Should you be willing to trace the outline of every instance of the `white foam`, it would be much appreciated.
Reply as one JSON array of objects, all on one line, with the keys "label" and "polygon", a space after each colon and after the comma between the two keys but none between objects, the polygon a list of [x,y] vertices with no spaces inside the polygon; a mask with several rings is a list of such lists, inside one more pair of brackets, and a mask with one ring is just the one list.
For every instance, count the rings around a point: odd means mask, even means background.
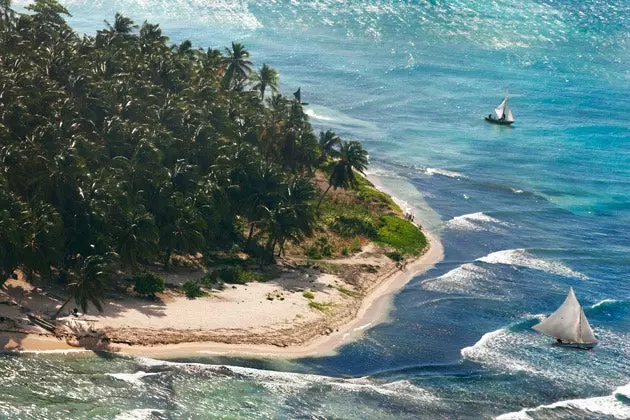
[{"label": "white foam", "polygon": [[596,303],[591,306],[592,309],[595,309],[603,305],[611,304],[616,303],[621,301],[614,299],[605,299]]},{"label": "white foam", "polygon": [[63,354],[86,353],[94,353],[90,350],[82,349],[51,349],[49,350],[4,350],[0,351],[0,353],[17,353],[22,354],[20,353],[33,354]]},{"label": "white foam", "polygon": [[461,354],[464,358],[495,367],[507,369],[515,371],[525,371],[533,374],[537,371],[536,367],[526,362],[510,356],[509,354],[501,351],[504,346],[516,345],[514,338],[515,334],[511,333],[508,328],[503,328],[485,334],[472,346],[466,347],[461,350]]},{"label": "white foam", "polygon": [[490,216],[489,216],[482,212],[475,212],[477,213],[466,214],[454,217],[454,218],[447,222],[446,227],[453,230],[468,231],[489,231],[498,232],[502,230],[492,225],[508,226],[508,224]]},{"label": "white foam", "polygon": [[547,410],[561,409],[578,410],[583,413],[570,413],[571,416],[578,417],[589,417],[595,415],[619,419],[625,419],[630,418],[630,406],[616,398],[616,395],[620,393],[619,390],[630,391],[630,384],[616,389],[612,395],[608,396],[568,400],[556,402],[548,405],[543,405],[533,408],[525,408],[518,412],[507,413],[497,417],[498,420],[532,419],[530,414],[544,415]]},{"label": "white foam", "polygon": [[573,270],[562,263],[557,261],[551,261],[533,256],[524,249],[510,249],[492,253],[476,260],[486,263],[493,264],[500,264],[525,267],[567,277],[573,277],[585,280],[589,278],[585,275]]},{"label": "white foam", "polygon": [[630,398],[630,384],[627,384],[627,385],[619,387],[613,392],[613,395],[618,396],[618,395],[626,398]]},{"label": "white foam", "polygon": [[458,172],[437,168],[426,168],[424,171],[426,174],[431,176],[435,175],[439,175],[447,177],[456,179],[463,178],[467,178],[466,176]]},{"label": "white foam", "polygon": [[368,323],[364,325],[354,328],[354,332],[355,331],[363,330],[367,328],[373,324],[371,321],[370,323]]},{"label": "white foam", "polygon": [[506,295],[509,291],[502,282],[496,282],[496,277],[487,269],[471,263],[466,263],[438,277],[422,281],[421,286],[427,290],[449,293],[460,293],[469,295],[487,297],[492,298]]},{"label": "white foam", "polygon": [[114,418],[120,420],[131,420],[152,419],[156,419],[155,415],[156,413],[160,414],[164,413],[164,410],[147,408],[145,409],[136,409],[128,411],[121,413]]},{"label": "white foam", "polygon": [[[551,344],[552,339],[528,330],[526,320],[541,319],[542,315],[523,315],[522,320],[510,326],[486,333],[474,345],[461,349],[461,356],[489,368],[505,372],[523,372],[556,383],[558,387],[573,389],[582,388],[586,382],[594,388],[607,389],[613,380],[619,381],[627,378],[627,361],[630,356],[630,350],[626,345],[630,337],[600,328],[595,328],[595,333],[600,343],[592,352],[572,351]],[[623,396],[630,389],[623,387],[615,392]],[[602,372],[602,366],[606,366],[606,373]]]},{"label": "white foam", "polygon": [[317,114],[314,110],[310,109],[306,109],[304,112],[311,118],[323,121],[332,121],[335,119],[333,117]]},{"label": "white foam", "polygon": [[[196,25],[211,24],[231,27],[236,29],[255,30],[264,26],[249,9],[248,2],[243,0],[215,0],[211,1],[197,0],[176,0],[168,2],[157,2],[149,0],[115,0],[107,2],[95,2],[84,0],[64,0],[64,5],[74,7],[87,7],[99,10],[99,14],[106,14],[112,9],[125,15],[135,17],[140,16],[149,20],[167,24],[169,20],[175,18],[179,21],[185,21],[190,25]],[[141,23],[141,19],[135,19],[137,23]],[[81,14],[85,13],[82,9]]]},{"label": "white foam", "polygon": [[[386,384],[378,384],[365,377],[350,379],[338,378],[319,375],[267,370],[260,370],[252,368],[237,366],[212,365],[197,363],[180,363],[164,361],[153,361],[147,358],[135,357],[138,361],[147,363],[152,366],[156,365],[167,365],[194,371],[199,370],[209,372],[215,372],[221,375],[229,374],[251,380],[272,391],[288,395],[292,394],[319,384],[330,386],[335,389],[356,392],[370,392],[398,398],[419,399],[426,401],[438,401],[437,397],[425,389],[418,387],[407,381],[399,381]],[[120,379],[131,381],[138,380],[147,374],[142,375],[134,374],[112,374],[116,377],[121,376]]]},{"label": "white foam", "polygon": [[142,378],[149,376],[153,376],[159,373],[148,373],[143,371],[139,371],[134,373],[108,373],[107,375],[123,381],[137,385],[143,385]]}]

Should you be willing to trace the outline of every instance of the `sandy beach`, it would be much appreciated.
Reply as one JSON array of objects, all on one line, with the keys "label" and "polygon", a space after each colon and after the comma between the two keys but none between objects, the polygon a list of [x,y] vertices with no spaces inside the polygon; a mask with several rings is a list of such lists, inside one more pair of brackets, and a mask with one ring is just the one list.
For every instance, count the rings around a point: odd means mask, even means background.
[{"label": "sandy beach", "polygon": [[[206,355],[260,356],[290,358],[331,355],[341,346],[359,338],[369,328],[387,319],[393,297],[412,278],[427,271],[443,258],[443,249],[439,239],[425,229],[428,245],[426,251],[419,257],[409,260],[403,270],[372,244],[366,245],[359,254],[344,259],[324,260],[319,263],[336,267],[336,273],[323,273],[315,267],[296,267],[286,263],[278,277],[264,283],[255,282],[242,285],[229,285],[223,290],[192,300],[182,296],[166,293],[153,301],[124,296],[118,296],[107,301],[102,313],[63,318],[73,335],[83,335],[83,339],[60,339],[28,323],[15,305],[0,305],[0,344],[5,350],[42,351],[75,349],[83,347],[160,358]],[[40,293],[19,280],[9,280],[5,285],[9,297],[36,312],[51,315],[61,304],[61,299]],[[191,278],[199,277],[202,273],[181,273],[166,276],[169,283],[177,284]],[[310,291],[314,297],[309,299],[303,294]],[[106,342],[99,340],[105,334]],[[312,303],[321,305],[317,310]]]}]

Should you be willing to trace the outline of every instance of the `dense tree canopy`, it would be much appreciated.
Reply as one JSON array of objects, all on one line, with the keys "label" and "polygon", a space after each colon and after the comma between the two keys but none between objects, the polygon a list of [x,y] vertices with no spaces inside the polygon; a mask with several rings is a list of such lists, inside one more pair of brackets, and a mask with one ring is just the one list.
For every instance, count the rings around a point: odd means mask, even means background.
[{"label": "dense tree canopy", "polygon": [[353,169],[364,170],[365,153],[358,143],[344,144],[332,133],[323,134],[319,143],[300,104],[277,93],[278,73],[267,65],[253,73],[249,50],[236,42],[224,51],[195,49],[189,41],[171,46],[158,25],[146,23],[139,25],[118,14],[93,36],[78,36],[64,21],[69,12],[54,0],[36,0],[25,15],[13,12],[8,1],[0,2],[0,269],[0,279],[5,280],[16,268],[41,281],[64,277],[83,308],[89,302],[98,306],[98,297],[103,288],[103,275],[115,266],[133,270],[140,264],[161,261],[167,266],[173,253],[192,253],[233,248],[235,243],[268,260],[289,241],[298,241],[311,233],[316,219],[317,195],[311,178],[319,166],[332,169],[334,187],[352,184]]}]

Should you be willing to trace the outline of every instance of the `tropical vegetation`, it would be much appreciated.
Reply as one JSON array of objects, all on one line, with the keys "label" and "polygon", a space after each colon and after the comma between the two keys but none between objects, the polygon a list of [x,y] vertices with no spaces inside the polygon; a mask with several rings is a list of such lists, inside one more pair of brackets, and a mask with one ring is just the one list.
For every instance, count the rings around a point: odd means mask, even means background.
[{"label": "tropical vegetation", "polygon": [[[316,136],[300,103],[279,93],[278,73],[266,64],[255,72],[247,47],[236,42],[224,50],[194,48],[189,40],[172,45],[157,24],[137,23],[119,14],[93,35],[78,35],[65,22],[69,12],[54,0],[35,0],[25,13],[16,13],[6,0],[0,2],[0,271],[2,282],[19,268],[29,280],[41,284],[60,280],[83,309],[90,303],[98,309],[113,272],[137,272],[149,264],[159,264],[168,269],[174,255],[208,254],[240,249],[262,265],[271,263],[290,244],[299,243],[328,221],[318,210],[329,189],[357,187],[357,173],[367,169],[367,154],[358,141],[345,142],[331,131]],[[329,186],[316,188],[315,177],[328,178]],[[137,291],[151,295],[153,289]]]}]

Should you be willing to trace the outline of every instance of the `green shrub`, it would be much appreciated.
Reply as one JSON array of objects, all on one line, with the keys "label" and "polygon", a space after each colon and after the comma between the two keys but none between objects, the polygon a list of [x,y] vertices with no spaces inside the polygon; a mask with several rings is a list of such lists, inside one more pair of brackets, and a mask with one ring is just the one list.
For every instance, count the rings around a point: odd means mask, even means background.
[{"label": "green shrub", "polygon": [[184,283],[183,288],[184,292],[185,292],[187,297],[192,299],[195,298],[200,297],[204,295],[203,291],[201,290],[199,282],[193,280],[189,280]]},{"label": "green shrub", "polygon": [[230,284],[244,284],[248,282],[241,278],[242,268],[239,266],[234,266],[230,267],[223,268],[219,270],[219,276],[223,282]]},{"label": "green shrub", "polygon": [[302,295],[306,298],[309,299],[314,299],[315,297],[314,293],[310,291],[304,291]]},{"label": "green shrub", "polygon": [[241,271],[239,275],[239,282],[243,284],[251,282],[264,282],[268,281],[268,279],[264,274],[256,273],[252,271]]},{"label": "green shrub", "polygon": [[389,252],[386,252],[385,255],[394,261],[399,262],[403,260],[403,256],[400,251],[393,251]]},{"label": "green shrub", "polygon": [[370,237],[376,237],[378,229],[374,222],[367,217],[355,216],[351,216],[339,215],[332,223],[329,228],[343,237],[353,237],[359,235]]},{"label": "green shrub", "polygon": [[350,251],[349,247],[345,246],[341,248],[341,255],[344,256],[348,256],[350,255]]},{"label": "green shrub", "polygon": [[333,251],[333,246],[330,244],[327,236],[321,236],[316,239],[316,246],[318,247],[320,252],[322,256],[329,257],[332,255]]},{"label": "green shrub", "polygon": [[136,276],[132,279],[134,283],[134,290],[137,294],[145,296],[149,296],[154,297],[156,293],[162,293],[165,289],[165,283],[163,279],[159,276],[152,273],[148,273],[140,276]]},{"label": "green shrub", "polygon": [[357,253],[361,251],[362,249],[360,241],[358,238],[355,238],[352,242],[350,249],[351,252],[353,253]]},{"label": "green shrub", "polygon": [[305,253],[308,258],[313,259],[320,259],[323,257],[322,256],[317,246],[309,246],[308,248],[307,246]]},{"label": "green shrub", "polygon": [[420,229],[415,225],[409,221],[393,216],[381,216],[382,227],[378,231],[377,242],[391,246],[403,254],[409,254],[416,255],[427,246],[426,238]]},{"label": "green shrub", "polygon": [[219,275],[218,271],[215,270],[210,273],[206,274],[203,278],[200,279],[200,283],[206,287],[211,288],[218,283],[219,283]]}]

